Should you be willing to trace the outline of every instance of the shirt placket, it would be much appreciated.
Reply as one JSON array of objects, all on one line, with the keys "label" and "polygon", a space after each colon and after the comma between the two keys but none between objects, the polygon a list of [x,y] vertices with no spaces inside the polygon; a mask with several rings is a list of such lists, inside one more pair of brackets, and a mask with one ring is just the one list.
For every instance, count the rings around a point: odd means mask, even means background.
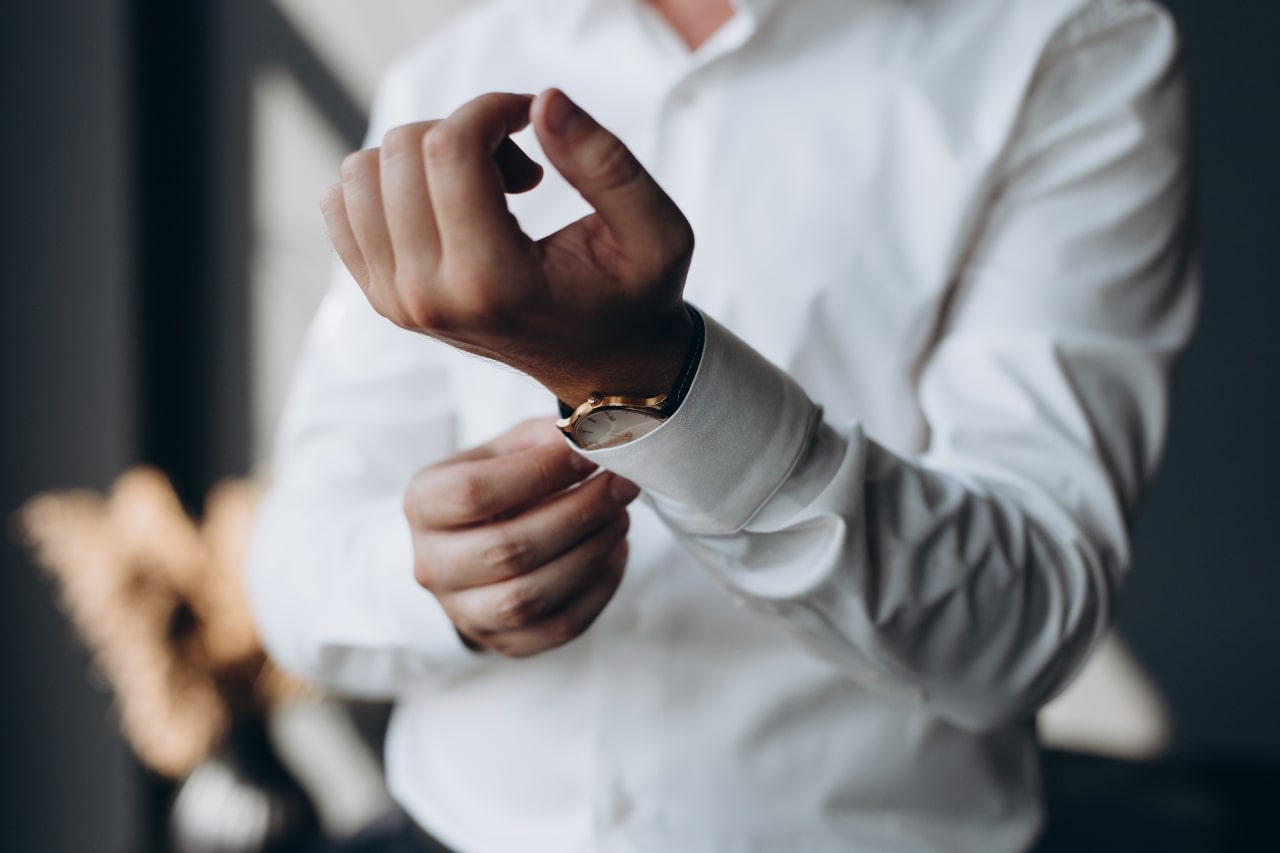
[{"label": "shirt placket", "polygon": [[[662,730],[661,707],[655,708],[654,678],[660,674],[663,658],[680,650],[663,648],[665,631],[660,630],[663,590],[648,577],[633,577],[617,613],[611,614],[610,632],[598,634],[592,663],[598,675],[591,754],[595,756],[592,820],[596,851],[631,851],[629,825],[662,807],[651,802],[654,796],[680,797],[677,778],[660,789],[638,777],[652,777],[652,763],[663,750],[653,739]],[[702,101],[715,84],[717,67],[750,40],[756,20],[744,9],[698,52],[690,53],[656,13],[637,4],[626,11],[647,18],[641,28],[630,21],[635,38],[642,42],[635,50],[655,72],[658,92],[641,131],[626,141],[695,226],[708,208],[707,194],[713,183],[718,118],[704,110]],[[723,296],[691,278],[685,296],[713,311]]]}]

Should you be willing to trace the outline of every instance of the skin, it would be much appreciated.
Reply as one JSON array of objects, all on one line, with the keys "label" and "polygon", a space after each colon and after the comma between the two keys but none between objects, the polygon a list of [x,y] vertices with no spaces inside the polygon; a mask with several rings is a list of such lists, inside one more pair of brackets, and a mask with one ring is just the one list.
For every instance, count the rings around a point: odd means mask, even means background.
[{"label": "skin", "polygon": [[663,15],[674,29],[691,49],[696,49],[704,43],[725,23],[733,16],[733,9],[729,0],[650,0],[652,6]]},{"label": "skin", "polygon": [[[397,325],[438,339],[463,350],[508,364],[538,380],[561,399],[576,404],[598,389],[650,395],[670,390],[687,352],[693,329],[681,295],[693,248],[693,233],[685,217],[618,139],[575,106],[563,93],[552,88],[537,97],[493,92],[473,99],[444,120],[400,126],[386,134],[382,147],[358,151],[344,159],[341,183],[327,191],[321,203],[333,245],[375,309]],[[550,162],[595,209],[591,214],[536,242],[523,233],[506,206],[505,193],[532,190],[542,173],[507,137],[531,123]]]},{"label": "skin", "polygon": [[620,584],[627,559],[628,504],[640,493],[634,483],[606,472],[591,476],[596,466],[569,448],[550,419],[523,423],[488,444],[461,453],[417,473],[405,493],[404,510],[412,528],[416,580],[435,595],[469,646],[513,657],[525,657],[561,645],[584,632],[604,608]]},{"label": "skin", "polygon": [[[321,205],[333,246],[376,311],[399,326],[522,370],[574,406],[596,391],[651,396],[670,390],[691,346],[692,325],[681,295],[695,241],[687,219],[620,141],[555,88],[536,96],[493,92],[472,100],[446,118],[398,127],[386,134],[381,147],[356,152],[344,159],[341,182],[325,192]],[[569,448],[550,420],[523,423],[499,438],[416,473],[405,495],[404,509],[413,531],[416,579],[437,597],[468,646],[514,657],[537,654],[579,637],[603,610],[621,582],[626,560],[627,505],[639,494],[638,486],[606,472],[591,476],[594,466]],[[531,124],[549,161],[595,211],[540,241],[530,240],[507,209],[505,194],[533,190],[543,173],[508,137]],[[692,48],[700,44],[733,14],[727,0],[659,0],[654,4]]]}]

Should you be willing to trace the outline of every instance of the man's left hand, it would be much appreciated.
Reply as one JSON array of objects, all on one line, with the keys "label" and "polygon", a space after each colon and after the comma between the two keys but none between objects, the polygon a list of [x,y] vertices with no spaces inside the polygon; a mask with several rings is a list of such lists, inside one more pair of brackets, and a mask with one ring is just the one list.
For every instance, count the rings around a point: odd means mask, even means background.
[{"label": "man's left hand", "polygon": [[[538,95],[486,94],[466,104],[446,119],[401,126],[387,133],[381,148],[358,151],[344,160],[341,182],[325,192],[321,204],[333,246],[376,310],[397,324],[516,368],[538,380],[561,399],[576,405],[594,391],[655,395],[672,388],[690,344],[693,327],[681,297],[693,247],[693,232],[683,214],[621,142],[556,89]],[[505,193],[533,189],[543,173],[508,137],[531,123],[551,164],[580,192],[595,211],[540,241],[529,239],[507,208]]]}]

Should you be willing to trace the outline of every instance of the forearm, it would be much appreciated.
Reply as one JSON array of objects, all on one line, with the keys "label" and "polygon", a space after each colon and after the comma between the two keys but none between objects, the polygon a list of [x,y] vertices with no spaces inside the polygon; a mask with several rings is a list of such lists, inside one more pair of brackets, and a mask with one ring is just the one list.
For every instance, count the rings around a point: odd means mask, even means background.
[{"label": "forearm", "polygon": [[[839,431],[824,423],[815,437],[813,457],[804,464],[834,470],[820,494],[786,519],[770,519],[768,509],[737,535],[683,535],[689,548],[761,617],[779,620],[813,651],[873,689],[923,705],[955,724],[974,729],[989,729],[1033,712],[1072,675],[1106,625],[1124,561],[1123,547],[1086,534],[1061,512],[1029,494],[934,469],[898,457],[866,437],[857,425]],[[775,500],[790,501],[784,490]]]},{"label": "forearm", "polygon": [[696,556],[748,607],[783,624],[813,649],[874,689],[921,701],[958,724],[983,728],[1035,709],[1069,676],[1107,620],[1113,588],[1126,557],[1124,525],[1103,477],[1074,478],[1087,495],[1073,508],[1056,503],[1035,483],[1057,477],[1057,464],[1084,471],[1051,440],[1024,469],[1000,458],[1000,446],[987,448],[993,472],[1005,467],[1007,478],[976,476],[963,460],[906,460],[868,439],[858,424],[839,429],[822,422],[820,410],[789,377],[711,320],[705,360],[687,403],[663,429],[629,446],[592,453],[592,459],[643,484],[659,513]]},{"label": "forearm", "polygon": [[[847,425],[827,426],[798,383],[709,319],[705,361],[683,406],[667,424],[631,445],[593,453],[592,459],[641,483],[671,528],[749,605],[784,624],[857,677],[902,690],[958,724],[983,728],[1030,712],[1069,677],[1106,624],[1129,557],[1129,520],[1157,464],[1165,429],[1170,365],[1191,334],[1197,301],[1186,241],[1187,186],[1184,92],[1175,31],[1165,14],[1151,5],[1098,2],[1064,26],[1045,52],[1015,137],[1010,140],[962,259],[946,276],[946,297],[916,316],[935,330],[918,351],[902,353],[868,327],[847,347],[827,347],[820,370],[809,366],[806,379],[851,419]],[[921,282],[879,280],[873,275],[839,285],[866,296],[868,308]],[[885,383],[885,372],[901,385],[899,395],[859,393]]]}]

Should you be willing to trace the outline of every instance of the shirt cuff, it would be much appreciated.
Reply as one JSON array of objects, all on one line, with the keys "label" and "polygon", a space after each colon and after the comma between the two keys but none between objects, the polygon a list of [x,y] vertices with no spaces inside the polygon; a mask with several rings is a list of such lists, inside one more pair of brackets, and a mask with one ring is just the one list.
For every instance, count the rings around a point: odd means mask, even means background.
[{"label": "shirt cuff", "polygon": [[789,376],[705,313],[706,336],[703,354],[690,390],[675,414],[663,426],[628,444],[584,453],[591,461],[640,485],[663,515],[687,532],[700,535],[733,534],[747,525],[792,473],[821,417],[821,410]]}]

